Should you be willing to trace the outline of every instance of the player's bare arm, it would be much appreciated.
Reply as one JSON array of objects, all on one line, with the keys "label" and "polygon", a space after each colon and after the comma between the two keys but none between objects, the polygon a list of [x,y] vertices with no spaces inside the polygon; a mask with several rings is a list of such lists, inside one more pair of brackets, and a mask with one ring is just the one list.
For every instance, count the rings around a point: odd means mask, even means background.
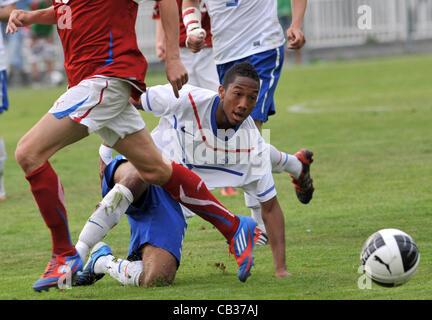
[{"label": "player's bare arm", "polygon": [[19,27],[23,27],[28,26],[32,24],[56,24],[56,16],[53,5],[49,8],[31,11],[19,10],[13,10],[10,15],[6,29],[6,34],[12,34],[17,32]]},{"label": "player's bare arm", "polygon": [[292,22],[290,27],[286,31],[287,37],[289,41],[288,49],[301,49],[304,45],[306,41],[305,37],[302,31],[304,17],[306,9],[307,4],[307,0],[291,0],[292,8]]},{"label": "player's bare arm", "polygon": [[165,36],[161,21],[162,20],[158,19],[156,21],[156,40],[155,47],[156,53],[160,61],[165,61],[166,54],[165,41]]},{"label": "player's bare arm", "polygon": [[278,201],[276,196],[271,199],[265,202],[261,203],[261,208],[262,216],[267,232],[273,256],[275,271],[275,277],[286,277],[291,275],[287,270],[286,266],[285,245],[284,215]]},{"label": "player's bare arm", "polygon": [[178,98],[179,94],[178,92],[188,80],[188,74],[180,58],[179,47],[179,27],[178,23],[179,19],[178,12],[178,7],[175,0],[165,0],[159,2],[160,17],[165,36],[166,53],[165,58],[167,79],[172,85],[175,96]]},{"label": "player's bare arm", "polygon": [[11,5],[7,5],[1,8],[0,9],[0,21],[5,22],[7,22],[11,13],[15,8],[16,10],[16,4],[9,4]]},{"label": "player's bare arm", "polygon": [[182,4],[182,8],[184,9],[190,7],[194,7],[199,8],[200,6],[199,0],[184,0]]}]

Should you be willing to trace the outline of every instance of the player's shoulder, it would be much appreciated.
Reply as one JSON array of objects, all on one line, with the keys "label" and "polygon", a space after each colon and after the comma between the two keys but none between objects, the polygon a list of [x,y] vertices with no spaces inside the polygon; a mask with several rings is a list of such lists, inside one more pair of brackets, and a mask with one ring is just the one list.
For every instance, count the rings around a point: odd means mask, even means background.
[{"label": "player's shoulder", "polygon": [[214,97],[218,95],[218,93],[212,90],[188,84],[185,84],[180,91],[181,96],[182,95],[186,95],[189,99],[197,102],[200,101],[209,101],[214,99]]}]

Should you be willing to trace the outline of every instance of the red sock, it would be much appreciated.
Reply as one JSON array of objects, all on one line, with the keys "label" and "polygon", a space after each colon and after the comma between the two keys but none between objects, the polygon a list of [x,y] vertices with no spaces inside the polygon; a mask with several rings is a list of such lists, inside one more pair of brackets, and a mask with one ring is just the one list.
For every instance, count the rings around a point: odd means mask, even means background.
[{"label": "red sock", "polygon": [[202,179],[197,175],[180,165],[174,162],[172,162],[173,171],[170,180],[162,186],[175,199],[198,215],[212,224],[221,232],[228,241],[230,241],[237,230],[239,223],[239,218],[233,214],[219,202],[207,188]]},{"label": "red sock", "polygon": [[67,215],[64,202],[64,197],[63,188],[57,175],[49,163],[48,161],[46,163],[26,177],[30,184],[31,190],[44,220],[51,232],[53,251],[54,254],[71,255],[77,254],[75,248],[71,243],[67,219]]}]

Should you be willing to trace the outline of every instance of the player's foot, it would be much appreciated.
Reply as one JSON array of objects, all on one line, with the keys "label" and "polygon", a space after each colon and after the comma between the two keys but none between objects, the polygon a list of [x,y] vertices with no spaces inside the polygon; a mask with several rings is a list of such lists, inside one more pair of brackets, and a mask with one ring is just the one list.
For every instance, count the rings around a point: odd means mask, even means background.
[{"label": "player's foot", "polygon": [[239,226],[236,233],[231,241],[229,245],[229,250],[234,256],[239,266],[238,277],[240,281],[245,282],[250,275],[250,268],[254,265],[253,258],[254,236],[254,231],[256,227],[256,222],[250,217],[242,216],[238,216],[240,220]]},{"label": "player's foot", "polygon": [[268,238],[267,234],[257,227],[256,227],[254,231],[254,244],[257,245],[262,246],[267,244],[268,242]]},{"label": "player's foot", "polygon": [[74,283],[75,286],[84,286],[91,285],[102,278],[105,274],[96,274],[94,271],[94,266],[96,262],[99,258],[103,256],[112,255],[111,249],[108,245],[103,242],[98,242],[93,248],[90,254],[89,260],[87,262],[82,271],[78,272],[77,276]]},{"label": "player's foot", "polygon": [[0,197],[0,201],[2,201],[6,200],[6,198],[1,196]]},{"label": "player's foot", "polygon": [[238,194],[238,190],[237,192],[236,188],[232,187],[223,187],[221,190],[221,195],[224,196],[231,196],[236,195]]},{"label": "player's foot", "polygon": [[294,179],[291,175],[293,184],[294,182],[295,190],[298,200],[304,204],[309,203],[312,198],[314,190],[313,181],[310,175],[310,167],[313,160],[313,152],[306,149],[299,150],[294,156],[302,163],[302,171],[298,179]]},{"label": "player's foot", "polygon": [[73,256],[65,256],[53,254],[51,259],[47,266],[46,270],[39,280],[33,285],[33,289],[38,292],[44,290],[48,291],[52,287],[59,288],[59,285],[67,281],[67,277],[73,277],[78,271],[82,269],[83,263],[78,253]]}]

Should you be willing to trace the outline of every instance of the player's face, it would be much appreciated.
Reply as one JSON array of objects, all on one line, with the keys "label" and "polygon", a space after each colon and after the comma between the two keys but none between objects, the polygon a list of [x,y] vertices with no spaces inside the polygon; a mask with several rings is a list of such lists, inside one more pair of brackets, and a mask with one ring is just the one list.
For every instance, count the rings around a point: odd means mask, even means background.
[{"label": "player's face", "polygon": [[223,101],[223,111],[226,124],[230,127],[234,127],[240,125],[250,114],[255,106],[259,92],[259,84],[255,80],[248,77],[237,76],[233,82],[225,89],[221,85],[219,92],[220,97]]}]

